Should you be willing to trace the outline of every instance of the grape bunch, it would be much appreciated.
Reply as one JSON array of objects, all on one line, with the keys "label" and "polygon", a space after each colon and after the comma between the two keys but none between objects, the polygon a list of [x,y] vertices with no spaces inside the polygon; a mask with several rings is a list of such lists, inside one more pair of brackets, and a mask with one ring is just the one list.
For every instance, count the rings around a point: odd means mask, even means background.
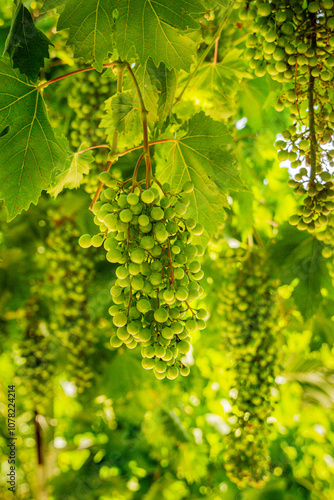
[{"label": "grape bunch", "polygon": [[92,237],[86,233],[79,238],[79,245],[84,247],[104,245],[107,261],[117,264],[116,278],[110,290],[113,304],[108,310],[118,331],[111,339],[111,345],[116,348],[124,344],[131,349],[141,344],[142,366],[146,369],[152,369],[157,379],[174,379],[180,374],[185,376],[189,374],[189,368],[178,358],[188,353],[190,349],[190,334],[197,329],[205,329],[206,310],[192,308],[190,303],[203,295],[204,291],[199,282],[204,275],[198,258],[204,254],[204,248],[200,245],[192,244],[193,237],[202,233],[204,228],[191,217],[186,218],[189,196],[195,186],[190,182],[186,182],[179,193],[172,194],[169,184],[163,184],[161,188],[152,187],[142,190],[140,185],[127,187],[127,182],[121,184],[107,172],[102,172],[99,177],[106,187],[93,207],[94,221],[99,228],[99,233]]},{"label": "grape bunch", "polygon": [[[87,73],[80,73],[75,76],[74,83],[67,98],[68,105],[73,111],[73,115],[69,125],[69,137],[71,146],[77,150],[83,142],[87,142],[91,145],[97,145],[106,143],[106,131],[98,127],[104,114],[104,103],[110,96],[116,92],[116,82],[110,78],[107,78],[95,71],[91,71]],[[95,160],[95,170],[99,173],[106,165],[108,149],[101,149],[93,152]],[[96,180],[97,176],[91,175],[85,178],[85,190],[89,193],[95,193],[97,186]]]},{"label": "grape bunch", "polygon": [[[288,184],[294,188],[294,193],[302,195],[308,194],[304,197],[302,205],[297,208],[297,213],[290,217],[290,224],[296,225],[299,230],[306,230],[311,233],[315,231],[318,228],[323,226],[327,227],[330,215],[334,209],[334,204],[333,200],[334,196],[334,183],[330,180],[330,174],[327,172],[322,172],[319,176],[321,180],[312,187],[309,187],[307,192],[302,183],[304,182],[291,179]],[[299,177],[303,174],[303,171]]]},{"label": "grape bunch", "polygon": [[327,217],[333,208],[332,204],[333,193],[331,179],[331,172],[334,165],[334,151],[332,141],[334,122],[333,68],[334,64],[334,0],[310,1],[304,5],[298,0],[287,0],[260,1],[256,0],[247,3],[240,13],[240,18],[249,23],[252,31],[246,42],[247,48],[245,55],[257,76],[262,76],[267,71],[275,81],[288,84],[288,88],[276,104],[277,111],[281,111],[286,107],[290,109],[292,124],[282,134],[282,138],[276,142],[279,161],[290,160],[292,168],[298,169],[290,184],[296,192],[307,196],[290,221],[300,229],[312,232],[318,227],[327,224]]},{"label": "grape bunch", "polygon": [[270,465],[269,440],[270,425],[267,420],[272,414],[275,398],[275,380],[278,369],[278,336],[280,328],[275,293],[277,283],[270,278],[270,273],[265,264],[262,253],[251,252],[250,256],[240,255],[240,249],[229,249],[221,261],[223,272],[222,285],[218,291],[220,304],[216,310],[221,320],[222,334],[224,342],[228,348],[234,374],[234,383],[229,395],[234,399],[232,406],[232,417],[228,418],[232,429],[225,439],[226,450],[224,454],[225,467],[229,478],[241,488],[249,486],[261,487],[268,478]]},{"label": "grape bunch", "polygon": [[19,352],[20,357],[24,359],[24,363],[18,368],[17,375],[19,379],[19,383],[27,388],[27,392],[31,398],[35,408],[41,413],[44,413],[50,396],[53,392],[53,383],[56,363],[55,352],[55,344],[51,341],[51,336],[46,323],[41,317],[40,310],[40,300],[37,294],[31,296],[25,308],[26,324],[24,334]]},{"label": "grape bunch", "polygon": [[[267,71],[274,80],[281,82],[293,82],[297,74],[298,84],[303,85],[308,83],[308,73],[310,68],[312,76],[319,78],[324,84],[332,80],[333,76],[331,69],[334,65],[333,49],[334,45],[334,0],[310,1],[306,7],[300,0],[253,0],[246,2],[240,10],[239,15],[240,20],[249,23],[251,32],[246,41],[245,57],[249,62],[250,67],[255,71],[256,76],[263,76]],[[296,99],[294,90],[290,90],[287,96],[288,100],[293,103]],[[282,109],[282,105],[278,104],[278,108]]]},{"label": "grape bunch", "polygon": [[48,247],[45,252],[47,267],[47,277],[43,289],[43,293],[50,306],[50,317],[49,328],[54,335],[66,350],[66,356],[67,368],[76,385],[79,392],[92,385],[94,370],[92,366],[91,357],[95,351],[95,345],[98,340],[96,336],[96,326],[90,318],[87,309],[87,291],[92,278],[94,259],[76,253],[77,241],[80,234],[72,220],[51,210],[50,215],[52,222],[52,228],[47,240]]}]

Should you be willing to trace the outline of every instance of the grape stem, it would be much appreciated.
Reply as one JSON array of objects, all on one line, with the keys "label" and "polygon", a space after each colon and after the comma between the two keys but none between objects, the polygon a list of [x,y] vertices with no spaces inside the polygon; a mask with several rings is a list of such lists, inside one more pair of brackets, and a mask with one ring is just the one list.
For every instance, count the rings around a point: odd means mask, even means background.
[{"label": "grape stem", "polygon": [[217,64],[218,56],[219,41],[219,37],[215,39],[215,47],[214,56],[213,65],[216,65]]},{"label": "grape stem", "polygon": [[[141,145],[131,148],[122,151],[115,154],[115,158],[120,158],[118,157],[124,156],[129,153],[135,151],[144,147],[142,143]],[[85,149],[77,152],[74,154],[81,154],[87,151],[100,148],[104,148],[105,147],[111,149],[109,144],[102,144],[100,145],[92,146]],[[149,146],[161,143],[176,142],[177,142],[177,139],[171,138],[169,139],[163,139],[155,141],[149,142]]]},{"label": "grape stem", "polygon": [[[114,160],[118,145],[118,131],[114,130],[113,135],[113,141],[112,145],[111,150],[112,159],[107,161],[106,171],[109,172]],[[113,67],[117,68],[117,92],[121,92],[122,90],[124,70],[124,63],[113,63]],[[94,205],[99,197],[103,187],[104,183],[100,182],[96,192],[92,201],[89,207],[90,210],[92,210]]]},{"label": "grape stem", "polygon": [[[52,79],[45,82],[37,86],[39,90],[59,81],[71,76],[81,73],[94,70],[97,71],[94,67],[87,67],[89,68],[84,68],[77,70],[71,72]],[[119,63],[116,61],[114,61],[110,63],[103,64],[103,68],[109,68],[109,67],[113,68]]]},{"label": "grape stem", "polygon": [[[316,159],[317,142],[315,129],[314,106],[314,88],[315,78],[311,72],[312,70],[310,66],[309,71],[309,82],[308,97],[309,119],[310,143],[310,164],[311,168],[310,177],[310,184],[313,184],[315,179],[316,173],[316,167],[317,157]],[[316,54],[317,45],[316,42],[316,35],[312,34],[312,47]]]},{"label": "grape stem", "polygon": [[140,156],[136,164],[133,174],[132,180],[132,184],[133,190],[136,185],[137,183],[137,178],[139,167],[143,158],[144,158],[144,151]]},{"label": "grape stem", "polygon": [[171,255],[170,242],[168,238],[168,254],[170,270],[171,275],[171,279],[173,287],[174,287],[174,277],[173,272],[172,259]]},{"label": "grape stem", "polygon": [[151,183],[152,168],[149,148],[148,133],[148,122],[147,120],[148,112],[145,106],[141,91],[136,78],[129,63],[126,63],[126,68],[131,77],[137,93],[140,103],[142,119],[143,131],[143,143],[144,155],[146,166],[146,186],[147,190],[150,187]]},{"label": "grape stem", "polygon": [[127,319],[129,315],[129,311],[132,298],[132,290],[131,281],[130,283],[129,298],[127,309]]}]

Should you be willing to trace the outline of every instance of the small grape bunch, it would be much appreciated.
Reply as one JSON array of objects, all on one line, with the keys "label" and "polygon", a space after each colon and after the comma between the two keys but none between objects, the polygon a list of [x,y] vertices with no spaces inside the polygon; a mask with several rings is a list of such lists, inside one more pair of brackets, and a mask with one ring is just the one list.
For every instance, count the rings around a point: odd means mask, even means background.
[{"label": "small grape bunch", "polygon": [[302,195],[306,195],[303,200],[303,203],[297,209],[297,213],[291,216],[289,221],[291,225],[295,225],[300,230],[306,230],[311,233],[317,229],[328,224],[329,216],[334,209],[334,185],[333,181],[329,180],[331,177],[330,173],[325,171],[320,174],[318,182],[309,183],[308,189],[306,190],[303,185],[303,177],[307,172],[305,168],[302,168],[299,175],[300,181],[291,179],[289,182],[290,187],[294,187],[294,193]]},{"label": "small grape bunch", "polygon": [[99,233],[92,237],[87,234],[80,236],[79,245],[84,247],[104,245],[107,261],[117,265],[116,277],[110,291],[113,304],[108,310],[118,331],[111,339],[111,345],[116,348],[124,344],[131,349],[141,344],[142,366],[146,369],[152,369],[157,379],[174,379],[180,374],[184,376],[188,375],[190,370],[179,358],[188,353],[190,349],[190,334],[197,329],[203,330],[206,325],[207,311],[201,308],[195,309],[189,304],[203,295],[204,291],[198,282],[205,276],[197,259],[204,254],[204,247],[192,243],[194,236],[202,234],[204,228],[191,217],[185,217],[190,201],[190,194],[194,188],[192,182],[186,182],[179,193],[171,194],[171,188],[167,183],[143,190],[140,186],[126,187],[127,182],[121,184],[107,172],[102,172],[100,178],[106,187],[93,207],[94,221],[99,228]]}]

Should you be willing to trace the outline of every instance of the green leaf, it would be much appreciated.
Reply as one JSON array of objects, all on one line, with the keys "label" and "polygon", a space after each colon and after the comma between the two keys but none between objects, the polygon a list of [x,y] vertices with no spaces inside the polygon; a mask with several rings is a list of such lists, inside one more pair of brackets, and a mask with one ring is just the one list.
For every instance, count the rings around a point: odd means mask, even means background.
[{"label": "green leaf", "polygon": [[[145,64],[141,64],[135,67],[133,71],[142,95],[146,110],[148,111],[148,120],[149,126],[153,128],[158,116],[158,87],[159,83],[156,77],[156,73],[157,69],[151,59],[148,59]],[[133,99],[137,108],[140,109],[140,103],[136,89],[132,79],[128,82],[128,88],[132,90],[133,95]]]},{"label": "green leaf", "polygon": [[131,91],[127,91],[123,92],[118,92],[114,95],[105,101],[105,107],[106,115],[101,121],[100,126],[106,128],[120,132],[125,132],[132,128],[131,127],[133,122],[135,110]]},{"label": "green leaf", "polygon": [[39,74],[40,69],[44,67],[44,58],[49,58],[49,45],[52,45],[48,38],[39,30],[35,26],[31,15],[28,9],[23,6],[21,1],[17,6],[12,22],[10,31],[6,41],[5,50],[10,56],[13,62],[14,68],[18,68],[20,72],[28,76],[29,79],[36,81]]},{"label": "green leaf", "polygon": [[123,146],[122,138],[123,136],[128,147],[139,144],[142,138],[142,126],[141,117],[133,102],[132,90],[125,90],[127,91],[117,93],[105,101],[105,114],[101,120],[100,127],[106,129],[107,140],[111,143],[113,142],[113,135],[115,130],[121,134],[119,138],[119,147]]},{"label": "green leaf", "polygon": [[65,166],[68,154],[66,144],[56,138],[47,117],[46,110],[42,95],[36,86],[28,83],[27,79],[18,72],[7,65],[4,61],[0,59],[0,130],[3,134],[0,138],[0,199],[4,199],[8,212],[8,220],[11,220],[23,210],[27,210],[32,202],[36,204],[42,190],[48,188],[53,170],[57,168],[61,169]]},{"label": "green leaf", "polygon": [[53,9],[55,9],[62,5],[66,4],[66,0],[45,0],[42,7],[39,12],[42,14],[47,12]]},{"label": "green leaf", "polygon": [[57,26],[58,30],[69,29],[70,31],[68,43],[74,45],[75,49],[75,55],[78,57],[83,57],[87,63],[93,58],[94,62],[94,66],[98,71],[102,71],[103,63],[109,52],[113,51],[112,35],[113,25],[113,11],[117,6],[117,1],[113,0],[67,0],[65,8],[59,18]]},{"label": "green leaf", "polygon": [[205,228],[203,241],[207,241],[224,220],[224,212],[223,208],[228,206],[225,193],[229,190],[245,189],[228,152],[223,151],[222,146],[229,144],[230,140],[226,127],[221,122],[215,122],[202,112],[197,114],[189,121],[187,131],[183,137],[175,139],[172,143],[160,146],[160,160],[157,167],[157,176],[161,182],[169,182],[177,189],[181,188],[183,183],[190,180],[194,183],[195,189],[191,196],[191,203],[188,216],[193,215]]},{"label": "green leaf", "polygon": [[161,127],[170,114],[174,103],[174,99],[177,83],[177,73],[174,69],[168,70],[164,64],[160,64],[155,73],[160,85],[160,91],[158,105],[159,127]]},{"label": "green leaf", "polygon": [[281,227],[278,241],[273,247],[271,257],[274,268],[279,270],[278,276],[283,284],[289,284],[295,280],[299,280],[295,288],[293,294],[294,301],[305,318],[309,318],[316,313],[322,302],[322,295],[321,290],[324,288],[330,290],[332,287],[329,275],[327,271],[326,260],[322,255],[323,244],[313,237],[298,230],[294,227],[287,224]]},{"label": "green leaf", "polygon": [[140,61],[143,65],[150,56],[157,68],[162,61],[170,69],[183,69],[187,71],[193,61],[197,46],[188,36],[179,32],[189,29],[198,29],[198,24],[191,15],[198,15],[204,10],[199,1],[195,0],[187,0],[178,5],[172,0],[122,0],[116,4],[119,14],[116,25],[116,45],[121,58],[128,59],[135,49]]},{"label": "green leaf", "polygon": [[[198,105],[215,120],[223,120],[235,114],[238,109],[237,98],[241,85],[241,80],[252,78],[247,70],[244,59],[241,57],[244,51],[237,49],[232,49],[226,55],[222,61],[216,64],[209,62],[204,62],[199,69],[192,81],[188,92],[185,96],[186,99],[194,101]],[[185,82],[188,75],[184,75]]]},{"label": "green leaf", "polygon": [[[54,179],[51,183],[51,187],[48,189],[48,193],[56,198],[60,192],[65,188],[72,189],[79,187],[82,181],[84,175],[89,173],[90,169],[89,164],[93,162],[94,158],[91,151],[87,151],[79,154],[75,152],[70,159],[70,164],[68,168],[63,172],[54,175]],[[81,144],[80,149],[82,149],[86,146],[82,145]]]}]

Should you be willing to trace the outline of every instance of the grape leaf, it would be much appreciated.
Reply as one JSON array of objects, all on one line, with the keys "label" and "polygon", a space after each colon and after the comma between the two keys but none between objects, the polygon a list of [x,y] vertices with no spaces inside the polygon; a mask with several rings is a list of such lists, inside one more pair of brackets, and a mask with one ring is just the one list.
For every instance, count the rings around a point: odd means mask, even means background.
[{"label": "grape leaf", "polygon": [[177,73],[174,68],[170,70],[162,63],[155,70],[155,76],[159,84],[159,94],[158,107],[159,127],[162,127],[165,121],[171,112],[174,101],[174,97],[176,89],[177,81]]},{"label": "grape leaf", "polygon": [[133,145],[137,145],[141,142],[142,136],[142,127],[141,116],[134,104],[131,90],[127,90],[120,93],[117,93],[105,101],[105,113],[100,123],[99,127],[106,129],[107,140],[111,143],[113,142],[113,135],[115,130],[121,134],[119,138],[119,147],[122,147],[123,143],[122,139],[123,135],[128,148]]},{"label": "grape leaf", "polygon": [[66,0],[45,0],[42,7],[39,12],[42,14],[54,9],[58,8],[60,6],[65,4]]},{"label": "grape leaf", "polygon": [[226,127],[220,122],[215,122],[202,112],[195,115],[189,122],[185,135],[161,146],[158,153],[160,160],[157,166],[157,176],[161,182],[170,182],[175,188],[180,189],[183,183],[190,180],[194,183],[195,189],[191,196],[191,203],[188,216],[192,215],[206,228],[202,241],[207,241],[218,227],[224,220],[224,212],[223,208],[228,206],[225,192],[229,190],[236,190],[245,189],[229,154],[221,149],[221,146],[229,144],[230,140]]},{"label": "grape leaf", "polygon": [[[199,69],[193,79],[189,87],[189,91],[184,95],[183,99],[192,101],[215,120],[223,120],[235,114],[238,109],[237,99],[238,93],[241,89],[241,80],[252,78],[248,70],[242,57],[243,51],[235,48],[227,53],[221,62],[214,64],[211,62],[204,62]],[[181,84],[185,84],[188,76],[184,73]]]},{"label": "grape leaf", "polygon": [[106,116],[101,120],[100,127],[107,128],[113,131],[115,130],[119,132],[125,132],[131,129],[134,117],[135,110],[131,91],[126,91],[122,92],[118,92],[111,97],[106,100],[105,105]]},{"label": "grape leaf", "polygon": [[[152,60],[148,59],[145,64],[141,64],[134,68],[134,73],[141,92],[145,107],[148,112],[148,122],[150,127],[153,128],[157,120],[158,102],[158,82],[155,74],[156,68]],[[140,110],[140,102],[133,82],[131,78],[127,87],[132,90],[136,107]]]},{"label": "grape leaf", "polygon": [[18,68],[20,72],[28,76],[29,79],[36,81],[40,70],[44,65],[44,58],[49,58],[49,45],[52,45],[48,38],[39,30],[35,26],[31,15],[28,9],[27,10],[20,1],[16,8],[9,33],[5,45],[5,50],[10,56],[13,62],[14,68]]},{"label": "grape leaf", "polygon": [[[87,151],[79,154],[74,152],[70,159],[70,164],[68,168],[64,171],[57,174],[57,172],[54,172],[54,179],[51,183],[51,187],[48,189],[48,193],[56,198],[61,191],[65,188],[73,189],[79,187],[82,181],[84,175],[89,173],[90,169],[89,164],[93,162],[94,158],[91,151]],[[84,149],[85,145],[81,145],[79,150]]]},{"label": "grape leaf", "polygon": [[173,0],[122,0],[117,3],[118,15],[116,26],[116,45],[121,58],[126,59],[133,54],[133,48],[137,53],[140,61],[143,65],[150,56],[157,68],[162,61],[170,69],[174,68],[188,70],[193,60],[198,45],[186,35],[179,32],[189,29],[198,29],[198,24],[191,15],[198,15],[204,10],[199,0],[186,0],[179,5]]},{"label": "grape leaf", "polygon": [[0,131],[2,131],[0,139],[0,199],[4,199],[8,212],[8,221],[14,219],[23,209],[27,210],[32,202],[36,204],[42,190],[46,189],[49,185],[53,170],[57,168],[61,169],[65,167],[68,155],[67,146],[62,140],[57,139],[48,120],[42,95],[36,86],[30,84],[25,76],[20,75],[19,71],[8,66],[4,60],[0,60]]},{"label": "grape leaf", "polygon": [[278,276],[283,284],[289,284],[295,280],[298,280],[298,284],[294,287],[293,298],[298,308],[305,318],[309,318],[316,313],[321,303],[322,289],[332,289],[331,280],[326,267],[327,261],[322,255],[323,244],[315,238],[307,233],[298,230],[294,227],[287,223],[280,228],[279,239],[272,249],[271,258],[273,265],[279,272]]},{"label": "grape leaf", "polygon": [[92,57],[94,60],[94,66],[98,71],[102,71],[103,63],[109,52],[113,51],[112,33],[113,27],[113,11],[117,6],[117,1],[113,0],[67,0],[65,8],[59,18],[57,27],[59,30],[66,29],[70,30],[68,43],[74,45],[75,49],[75,53],[77,57],[83,57],[87,63]]}]

